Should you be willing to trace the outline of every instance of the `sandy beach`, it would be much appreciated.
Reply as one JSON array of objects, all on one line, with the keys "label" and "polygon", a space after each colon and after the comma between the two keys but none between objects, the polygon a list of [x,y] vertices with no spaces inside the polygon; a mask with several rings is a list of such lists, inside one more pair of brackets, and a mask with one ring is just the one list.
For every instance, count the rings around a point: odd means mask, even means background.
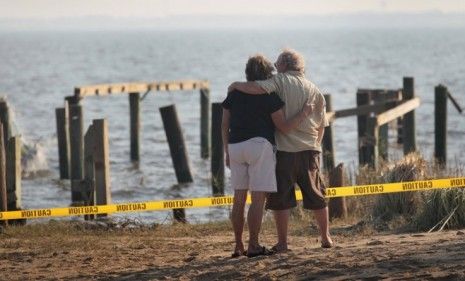
[{"label": "sandy beach", "polygon": [[[290,251],[270,256],[230,258],[233,240],[226,223],[191,226],[184,225],[113,229],[92,225],[56,223],[5,229],[0,236],[0,280],[242,280],[246,279],[253,280],[465,280],[465,230],[454,230],[430,233],[379,233],[351,226],[333,227],[335,247],[331,249],[320,249],[315,229],[293,229],[290,238]],[[266,223],[262,235],[262,244],[269,246],[273,245],[275,237],[270,223]]]}]

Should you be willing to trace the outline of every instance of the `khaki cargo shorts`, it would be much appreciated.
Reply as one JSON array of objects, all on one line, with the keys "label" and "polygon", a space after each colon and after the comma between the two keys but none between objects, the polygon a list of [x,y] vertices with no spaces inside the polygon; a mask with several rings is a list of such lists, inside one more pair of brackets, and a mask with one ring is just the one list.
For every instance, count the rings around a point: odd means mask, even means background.
[{"label": "khaki cargo shorts", "polygon": [[277,151],[277,164],[276,168],[277,188],[277,193],[270,193],[267,199],[266,208],[273,210],[286,210],[297,206],[295,191],[296,184],[300,187],[303,197],[303,207],[307,209],[316,210],[322,209],[327,206],[325,198],[325,186],[321,178],[319,166],[320,160],[320,151],[306,150],[308,151],[292,152]]}]

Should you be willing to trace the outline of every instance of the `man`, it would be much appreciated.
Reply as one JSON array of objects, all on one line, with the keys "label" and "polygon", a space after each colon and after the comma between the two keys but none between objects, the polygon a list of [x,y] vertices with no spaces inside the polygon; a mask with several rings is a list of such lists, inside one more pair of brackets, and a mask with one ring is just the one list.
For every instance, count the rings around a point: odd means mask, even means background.
[{"label": "man", "polygon": [[284,103],[284,111],[286,120],[296,115],[308,101],[313,107],[312,113],[298,127],[287,134],[276,131],[275,135],[278,152],[277,157],[276,175],[278,192],[270,194],[265,208],[273,210],[275,219],[278,237],[278,242],[272,249],[279,252],[288,250],[288,243],[287,238],[290,209],[297,206],[294,187],[297,182],[303,194],[303,208],[313,210],[320,231],[322,248],[329,248],[333,246],[329,231],[328,210],[324,195],[325,187],[320,177],[319,162],[321,151],[321,142],[324,132],[324,128],[328,123],[325,112],[325,101],[323,96],[315,85],[304,77],[304,61],[302,56],[294,50],[284,50],[279,56],[275,64],[278,74],[269,79],[261,81],[235,82],[229,86],[228,91],[238,90],[242,92],[255,95],[276,92]]}]

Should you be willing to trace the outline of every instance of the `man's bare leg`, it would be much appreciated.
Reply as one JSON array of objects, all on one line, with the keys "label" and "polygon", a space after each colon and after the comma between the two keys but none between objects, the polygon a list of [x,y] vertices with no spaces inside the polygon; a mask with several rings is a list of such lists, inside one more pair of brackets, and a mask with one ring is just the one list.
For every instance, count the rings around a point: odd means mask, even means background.
[{"label": "man's bare leg", "polygon": [[244,209],[246,201],[247,195],[247,190],[235,190],[234,195],[234,202],[232,210],[231,218],[235,239],[235,248],[234,253],[242,254],[244,251],[244,246],[242,241],[242,237],[244,225]]},{"label": "man's bare leg", "polygon": [[290,211],[289,209],[285,210],[276,210],[274,211],[274,215],[276,226],[278,238],[278,243],[274,246],[276,250],[276,251],[280,252],[288,250],[288,244],[287,239],[288,231],[288,227]]},{"label": "man's bare leg", "polygon": [[325,208],[317,210],[313,210],[315,218],[317,222],[320,231],[321,239],[322,246],[330,247],[334,244],[330,236],[329,229],[329,222],[328,207],[325,207]]},{"label": "man's bare leg", "polygon": [[248,253],[256,253],[261,251],[261,247],[259,243],[259,234],[262,222],[263,212],[266,195],[266,192],[251,192],[251,196],[252,202],[249,208],[247,218],[249,233]]}]

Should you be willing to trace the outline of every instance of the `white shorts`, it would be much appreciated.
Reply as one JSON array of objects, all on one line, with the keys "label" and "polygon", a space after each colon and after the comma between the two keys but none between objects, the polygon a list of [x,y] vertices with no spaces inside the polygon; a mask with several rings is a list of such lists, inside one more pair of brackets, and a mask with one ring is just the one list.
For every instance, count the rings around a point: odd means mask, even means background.
[{"label": "white shorts", "polygon": [[272,144],[267,139],[260,137],[256,137],[239,143],[229,144],[228,147],[230,160],[231,178],[231,185],[234,190],[245,190],[267,192],[277,192],[276,173],[275,175],[276,158]]}]

